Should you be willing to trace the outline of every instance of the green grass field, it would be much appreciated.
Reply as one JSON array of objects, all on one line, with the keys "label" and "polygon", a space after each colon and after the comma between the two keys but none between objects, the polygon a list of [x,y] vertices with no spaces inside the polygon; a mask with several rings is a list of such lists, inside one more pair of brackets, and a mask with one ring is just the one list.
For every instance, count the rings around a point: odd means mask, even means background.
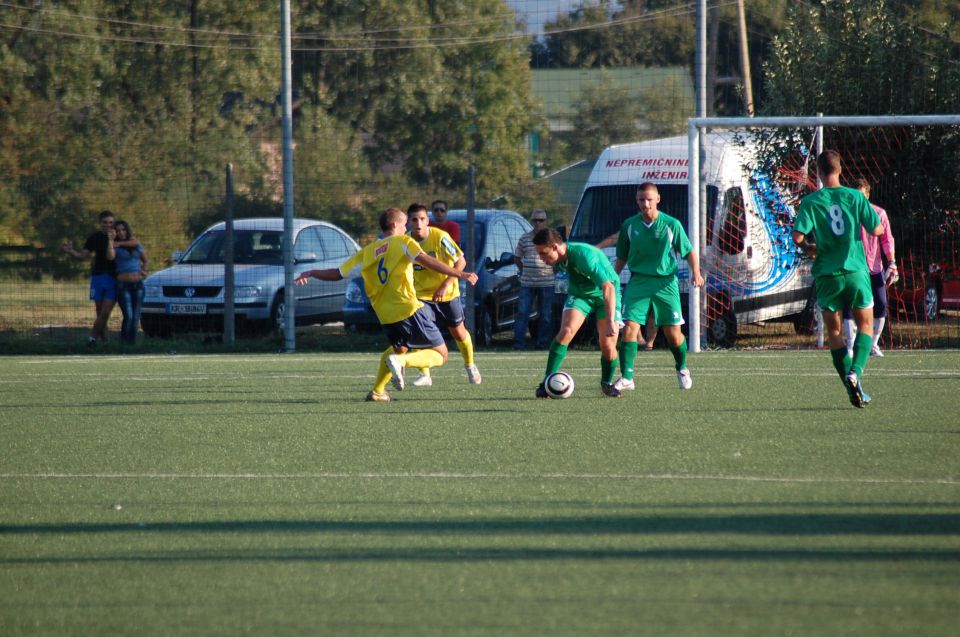
[{"label": "green grass field", "polygon": [[694,390],[680,393],[667,352],[639,355],[638,390],[619,401],[599,396],[597,353],[576,350],[566,365],[579,382],[574,397],[563,402],[532,399],[545,354],[479,353],[485,383],[469,387],[456,352],[430,388],[410,388],[388,404],[364,403],[376,361],[375,353],[186,356],[8,357],[0,360],[0,632],[10,635],[803,635],[954,635],[960,618],[960,352],[895,352],[871,361],[864,383],[875,399],[864,411],[850,407],[826,352],[732,352],[691,355]]}]

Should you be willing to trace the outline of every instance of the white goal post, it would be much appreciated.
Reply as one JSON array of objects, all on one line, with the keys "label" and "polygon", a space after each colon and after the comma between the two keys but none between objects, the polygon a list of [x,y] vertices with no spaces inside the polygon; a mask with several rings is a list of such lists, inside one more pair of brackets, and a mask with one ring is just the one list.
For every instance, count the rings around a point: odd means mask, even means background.
[{"label": "white goal post", "polygon": [[[705,187],[705,176],[701,174],[700,154],[706,129],[731,130],[744,130],[768,128],[810,128],[818,131],[817,139],[822,140],[822,127],[939,126],[960,125],[960,115],[897,115],[893,116],[814,116],[792,117],[742,117],[726,118],[710,117],[692,118],[688,120],[688,155],[689,159],[688,182],[688,219],[689,239],[696,248],[702,262],[706,248],[706,238],[700,230],[706,227],[707,217]],[[706,290],[702,287],[697,294],[691,286],[688,301],[688,346],[692,352],[700,352],[703,331],[701,327],[701,310]],[[708,273],[703,272],[705,279]]]}]

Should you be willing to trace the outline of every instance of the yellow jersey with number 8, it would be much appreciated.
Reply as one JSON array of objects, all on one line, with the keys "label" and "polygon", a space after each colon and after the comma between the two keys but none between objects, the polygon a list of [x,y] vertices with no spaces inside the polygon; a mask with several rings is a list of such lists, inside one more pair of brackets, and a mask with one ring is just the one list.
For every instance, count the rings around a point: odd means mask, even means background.
[{"label": "yellow jersey with number 8", "polygon": [[389,324],[401,321],[413,315],[423,304],[417,299],[413,276],[413,261],[422,251],[418,243],[406,234],[386,237],[367,245],[340,266],[341,275],[345,277],[356,267],[360,267],[366,293],[381,324]]},{"label": "yellow jersey with number 8", "polygon": [[[428,227],[428,235],[418,243],[424,252],[452,268],[462,255],[462,251],[453,240],[448,233],[436,227]],[[448,279],[448,275],[425,268],[418,264],[414,264],[414,281],[418,298],[422,300],[432,300],[435,291]],[[454,278],[451,284],[442,298],[440,302],[448,302],[460,295],[459,280]]]}]

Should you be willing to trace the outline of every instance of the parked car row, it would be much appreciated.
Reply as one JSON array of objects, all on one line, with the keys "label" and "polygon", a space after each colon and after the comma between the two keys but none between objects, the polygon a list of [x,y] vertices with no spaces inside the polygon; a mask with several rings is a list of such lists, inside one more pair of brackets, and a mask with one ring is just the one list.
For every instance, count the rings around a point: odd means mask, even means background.
[{"label": "parked car row", "polygon": [[[178,332],[222,331],[225,301],[226,224],[221,221],[207,229],[182,253],[174,253],[175,264],[146,278],[141,325],[146,335],[162,337]],[[282,328],[286,312],[282,244],[283,218],[255,218],[234,221],[234,306],[238,332],[256,334]],[[531,227],[528,221],[515,212],[504,210],[477,210],[475,216],[474,270],[480,278],[475,288],[475,342],[489,346],[495,333],[513,328],[519,301],[519,272],[512,255],[519,237]],[[379,326],[360,277],[333,282],[311,279],[307,285],[295,287],[297,325],[343,322],[351,329]],[[307,270],[337,267],[360,248],[345,231],[329,223],[307,219],[293,220],[294,278]],[[447,218],[466,226],[466,210],[451,210]],[[535,330],[539,311],[534,309],[530,330]]]},{"label": "parked car row", "polygon": [[[182,254],[174,253],[175,265],[151,275],[145,281],[145,296],[140,325],[147,336],[166,336],[175,332],[200,331],[222,331],[225,300],[224,286],[226,230],[224,222],[209,227]],[[246,332],[261,333],[282,325],[286,311],[282,244],[283,218],[238,219],[234,224],[234,308],[238,328]],[[295,219],[293,223],[294,277],[307,270],[336,267],[360,248],[356,242],[338,227],[322,221]],[[341,321],[346,281],[328,282],[311,279],[310,283],[295,288],[297,324],[303,324]]]}]

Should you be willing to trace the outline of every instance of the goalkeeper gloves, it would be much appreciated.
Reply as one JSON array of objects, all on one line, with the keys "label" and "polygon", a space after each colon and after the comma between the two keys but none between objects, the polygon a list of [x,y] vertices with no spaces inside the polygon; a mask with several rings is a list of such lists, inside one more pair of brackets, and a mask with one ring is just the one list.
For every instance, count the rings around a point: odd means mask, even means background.
[{"label": "goalkeeper gloves", "polygon": [[890,285],[895,283],[900,279],[897,267],[895,263],[891,262],[883,272],[883,278],[886,285]]}]

